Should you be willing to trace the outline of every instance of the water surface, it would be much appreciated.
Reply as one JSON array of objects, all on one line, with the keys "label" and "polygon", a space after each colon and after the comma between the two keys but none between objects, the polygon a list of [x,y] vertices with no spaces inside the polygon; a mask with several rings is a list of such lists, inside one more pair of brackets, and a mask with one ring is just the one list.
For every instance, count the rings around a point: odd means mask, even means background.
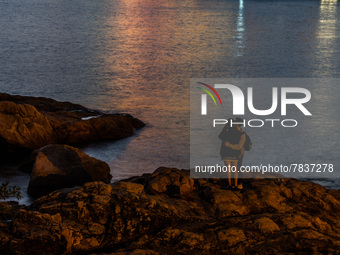
[{"label": "water surface", "polygon": [[[136,136],[120,141],[99,143],[83,148],[87,153],[109,163],[115,180],[146,172],[151,172],[161,165],[182,168],[189,168],[189,79],[193,77],[266,77],[289,78],[340,77],[339,10],[337,1],[288,1],[180,0],[103,0],[99,1],[87,0],[26,0],[0,0],[0,91],[13,94],[50,97],[57,100],[74,102],[105,111],[130,113],[147,123],[147,127],[137,132]],[[285,147],[283,136],[278,138]]]}]

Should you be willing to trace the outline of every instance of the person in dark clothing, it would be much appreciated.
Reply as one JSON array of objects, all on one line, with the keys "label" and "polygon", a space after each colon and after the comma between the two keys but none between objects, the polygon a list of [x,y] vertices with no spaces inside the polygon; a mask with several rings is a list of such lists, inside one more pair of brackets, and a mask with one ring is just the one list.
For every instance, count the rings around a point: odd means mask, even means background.
[{"label": "person in dark clothing", "polygon": [[[235,122],[239,123],[239,117],[237,120],[229,119],[228,122],[223,129],[218,138],[222,141],[220,151],[221,158],[225,164],[228,168],[228,183],[230,188],[237,189],[241,189],[243,185],[238,185],[238,175],[239,165],[242,161],[244,153],[244,144],[246,140],[246,136],[242,129],[240,124],[235,124]],[[234,182],[234,185],[232,185],[232,171],[234,174],[233,178]]]},{"label": "person in dark clothing", "polygon": [[220,140],[225,141],[226,141],[226,140],[228,136],[228,132],[231,127],[230,126],[230,125],[232,118],[230,118],[226,121],[228,122],[226,123],[218,137]]}]

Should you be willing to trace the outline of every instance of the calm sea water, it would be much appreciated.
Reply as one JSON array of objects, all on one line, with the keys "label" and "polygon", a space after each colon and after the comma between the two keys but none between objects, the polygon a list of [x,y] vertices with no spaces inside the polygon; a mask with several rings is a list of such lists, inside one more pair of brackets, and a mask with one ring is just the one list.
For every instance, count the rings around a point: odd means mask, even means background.
[{"label": "calm sea water", "polygon": [[[71,0],[0,0],[0,91],[13,94],[50,97],[58,100],[79,103],[88,107],[107,111],[131,113],[149,125],[132,137],[121,141],[92,144],[82,149],[87,153],[109,163],[114,180],[155,170],[159,166],[189,168],[189,78],[194,77],[278,77],[283,78],[340,77],[340,67],[339,10],[337,1],[315,1],[189,0]],[[15,183],[17,178],[12,178]]]}]

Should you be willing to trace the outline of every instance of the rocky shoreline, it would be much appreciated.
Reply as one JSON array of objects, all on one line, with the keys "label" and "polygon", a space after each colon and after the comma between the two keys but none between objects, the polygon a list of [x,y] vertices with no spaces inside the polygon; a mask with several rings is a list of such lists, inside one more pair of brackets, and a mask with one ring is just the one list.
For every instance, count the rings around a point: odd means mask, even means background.
[{"label": "rocky shoreline", "polygon": [[0,93],[0,158],[3,163],[12,159],[16,162],[23,161],[23,165],[19,166],[19,170],[31,173],[28,189],[28,194],[37,197],[61,188],[73,187],[91,181],[102,181],[108,184],[111,179],[110,168],[106,163],[91,157],[74,147],[70,146],[90,142],[113,139],[121,139],[133,135],[136,130],[145,126],[142,121],[127,114],[107,114],[99,111],[86,108],[80,105],[67,102],[59,102],[49,98],[20,96]]},{"label": "rocky shoreline", "polygon": [[19,154],[28,154],[35,150],[49,144],[65,144],[72,145],[81,143],[112,139],[118,139],[125,138],[134,134],[134,131],[145,126],[143,122],[138,119],[126,114],[108,114],[95,110],[88,109],[80,105],[67,102],[59,102],[48,98],[36,97],[18,96],[0,93],[0,152],[1,158],[5,159],[12,154],[15,158]]},{"label": "rocky shoreline", "polygon": [[236,191],[226,189],[227,184],[226,179],[191,179],[189,171],[162,167],[150,174],[145,174],[109,184],[111,177],[109,167],[106,163],[90,157],[76,148],[70,146],[78,143],[108,139],[118,139],[132,135],[135,130],[144,126],[143,122],[129,115],[115,114],[106,114],[70,103],[62,103],[51,99],[16,96],[0,93],[0,151],[3,158],[13,154],[16,159],[20,158],[22,152],[31,153],[31,158],[20,168],[31,173],[29,192],[40,197],[31,206],[22,206],[15,202],[0,202],[0,254],[145,254],[329,254],[339,254],[340,246],[340,190],[329,190],[315,183],[291,179],[259,178],[242,180],[244,189]]},{"label": "rocky shoreline", "polygon": [[89,182],[80,187],[59,190],[38,199],[31,206],[18,208],[16,204],[6,204],[7,215],[2,209],[0,228],[0,254],[7,254],[337,254],[340,249],[340,224],[339,217],[340,207],[340,190],[328,190],[321,186],[311,182],[305,182],[292,179],[243,179],[244,190],[240,191],[225,190],[226,181],[222,179],[191,179],[188,170],[181,170],[162,167],[151,173],[110,184],[99,182]]}]

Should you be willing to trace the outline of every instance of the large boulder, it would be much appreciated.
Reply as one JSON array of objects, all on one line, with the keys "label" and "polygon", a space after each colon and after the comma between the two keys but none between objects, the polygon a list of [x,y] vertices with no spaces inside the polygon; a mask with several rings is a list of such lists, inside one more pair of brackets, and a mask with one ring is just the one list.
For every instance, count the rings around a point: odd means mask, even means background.
[{"label": "large boulder", "polygon": [[31,158],[31,165],[33,165],[31,176],[28,188],[28,194],[35,196],[39,196],[47,194],[52,191],[62,188],[71,187],[84,184],[84,183],[94,181],[102,181],[108,183],[112,177],[110,173],[110,169],[107,163],[91,157],[80,150],[76,148],[66,145],[53,144],[45,146],[40,149],[33,152]]},{"label": "large boulder", "polygon": [[48,119],[43,114],[39,113],[35,107],[27,104],[15,104],[14,102],[4,101],[0,103],[0,146],[3,147],[7,146],[11,148],[19,147],[18,148],[34,149],[39,148],[47,144],[56,142],[56,135]]},{"label": "large boulder", "polygon": [[[290,179],[281,180],[277,179],[243,180],[244,190],[240,191],[224,190],[228,182],[224,179],[191,179],[187,170],[182,171],[177,169],[160,168],[152,174],[146,174],[111,184],[100,182],[91,182],[75,188],[59,190],[40,198],[28,208],[20,209],[11,223],[6,223],[0,230],[0,254],[93,254],[106,252],[110,254],[262,254],[336,254],[340,249],[340,201],[334,197],[339,191],[330,191],[317,184]],[[273,200],[272,196],[276,197],[277,201]]]},{"label": "large boulder", "polygon": [[88,109],[80,105],[74,104],[67,102],[58,102],[52,99],[20,96],[16,96],[0,93],[0,156],[6,157],[5,153],[10,152],[17,152],[21,150],[31,151],[39,148],[45,145],[54,143],[67,144],[72,144],[109,139],[121,139],[133,135],[135,130],[146,125],[142,121],[126,114],[105,114],[99,111]]}]

